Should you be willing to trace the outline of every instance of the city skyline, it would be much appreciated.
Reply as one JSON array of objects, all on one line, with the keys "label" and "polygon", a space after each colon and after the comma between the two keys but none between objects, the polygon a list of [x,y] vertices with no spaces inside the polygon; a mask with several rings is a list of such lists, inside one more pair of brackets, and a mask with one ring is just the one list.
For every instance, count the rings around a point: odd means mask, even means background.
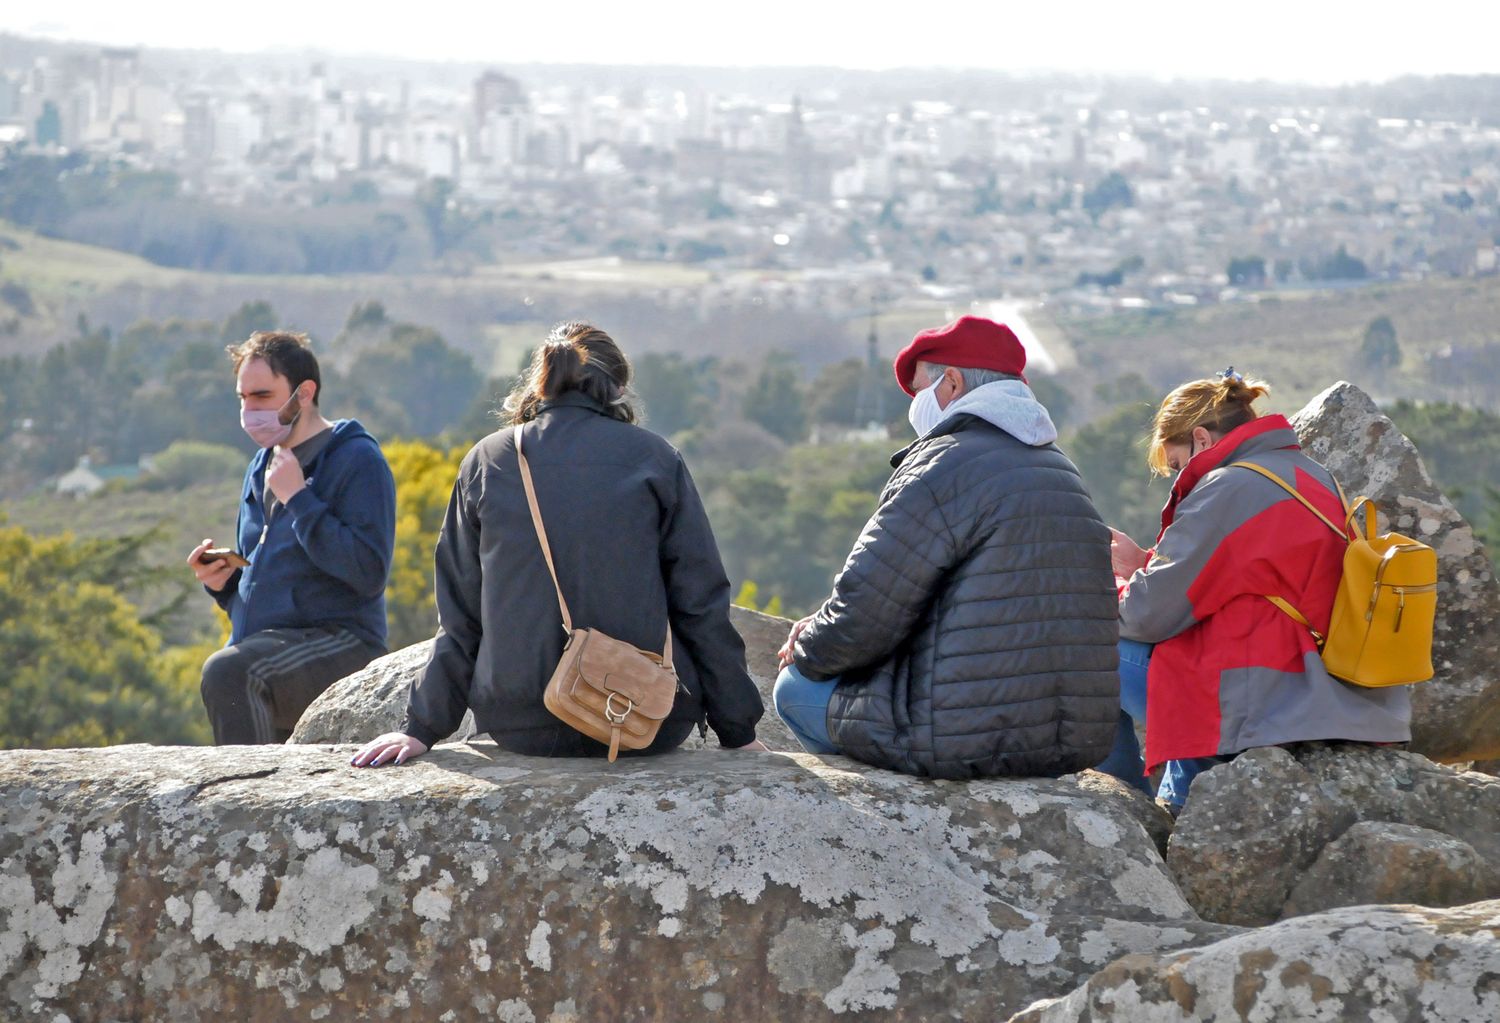
[{"label": "city skyline", "polygon": [[241,53],[314,50],[332,55],[374,55],[422,61],[700,66],[828,66],[855,69],[934,68],[1141,75],[1157,78],[1264,79],[1325,85],[1385,80],[1407,74],[1500,73],[1491,42],[1500,32],[1500,9],[1441,4],[1430,18],[1415,22],[1371,18],[1368,6],[1340,0],[1313,5],[1277,0],[1205,13],[1204,5],[1173,0],[1132,7],[1095,0],[977,15],[970,6],[944,0],[922,6],[922,19],[881,20],[852,4],[810,5],[765,0],[738,22],[706,22],[701,5],[665,0],[630,8],[591,2],[518,11],[476,10],[449,0],[429,0],[420,19],[351,19],[342,10],[267,0],[233,19],[204,18],[200,7],[178,2],[151,2],[125,7],[96,0],[58,0],[45,8],[0,10],[0,31],[41,38],[167,49],[215,49]]}]

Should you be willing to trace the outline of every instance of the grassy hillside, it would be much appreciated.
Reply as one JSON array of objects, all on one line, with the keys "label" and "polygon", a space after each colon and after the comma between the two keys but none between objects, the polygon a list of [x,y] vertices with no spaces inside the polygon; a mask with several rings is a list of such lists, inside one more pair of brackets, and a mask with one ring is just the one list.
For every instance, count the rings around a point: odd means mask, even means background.
[{"label": "grassy hillside", "polygon": [[[155,530],[142,559],[147,564],[181,569],[180,583],[190,591],[182,610],[171,617],[163,633],[170,642],[178,643],[217,638],[220,619],[211,601],[202,596],[183,560],[205,535],[233,545],[240,483],[238,479],[199,483],[177,493],[108,487],[90,498],[76,499],[41,490],[18,500],[0,502],[0,517],[37,535],[70,532],[79,537],[108,537],[143,534]],[[130,598],[149,609],[176,595],[171,586],[150,594],[129,594]]]},{"label": "grassy hillside", "polygon": [[851,354],[855,343],[822,312],[763,307],[750,299],[715,301],[700,309],[701,289],[778,279],[788,275],[758,271],[729,275],[726,282],[702,267],[603,259],[482,266],[457,275],[376,274],[332,276],[235,275],[164,268],[120,252],[46,238],[0,221],[0,280],[25,288],[33,311],[20,315],[0,298],[0,355],[40,353],[73,334],[79,315],[118,331],[139,320],[195,319],[219,322],[246,301],[268,300],[284,325],[326,340],[338,334],[354,304],[377,298],[392,319],[430,326],[475,358],[478,367],[511,372],[523,349],[543,338],[549,325],[563,319],[590,318],[606,325],[632,351],[701,351],[727,347],[749,356],[771,348],[803,348],[819,343],[829,345],[828,359]]},{"label": "grassy hillside", "polygon": [[[1164,393],[1176,384],[1230,366],[1269,380],[1277,407],[1294,411],[1320,390],[1340,379],[1349,379],[1379,399],[1450,400],[1494,409],[1496,390],[1487,380],[1441,385],[1428,378],[1428,361],[1453,348],[1500,344],[1500,277],[1483,278],[1378,284],[1351,290],[1268,294],[1258,302],[1161,311],[1146,311],[1059,322],[1074,346],[1080,364],[1071,389],[1098,402],[1086,380],[1106,388],[1118,374],[1139,373],[1156,393]],[[1391,317],[1403,356],[1401,367],[1381,372],[1367,368],[1358,353],[1368,323],[1382,314]]]}]

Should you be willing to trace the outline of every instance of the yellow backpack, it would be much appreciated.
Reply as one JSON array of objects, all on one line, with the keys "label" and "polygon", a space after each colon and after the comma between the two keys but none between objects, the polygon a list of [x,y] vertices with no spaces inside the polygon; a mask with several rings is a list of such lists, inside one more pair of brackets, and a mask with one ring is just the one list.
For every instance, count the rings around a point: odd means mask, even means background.
[{"label": "yellow backpack", "polygon": [[[1397,533],[1377,534],[1376,507],[1368,498],[1359,497],[1348,512],[1343,530],[1282,479],[1261,466],[1248,462],[1230,464],[1252,470],[1276,483],[1316,515],[1348,544],[1327,636],[1320,635],[1287,600],[1268,594],[1266,598],[1313,633],[1329,675],[1367,688],[1421,683],[1434,677],[1431,655],[1436,606],[1437,556],[1430,546]],[[1356,519],[1363,508],[1363,533],[1356,532]],[[1339,488],[1341,504],[1348,506]]]}]

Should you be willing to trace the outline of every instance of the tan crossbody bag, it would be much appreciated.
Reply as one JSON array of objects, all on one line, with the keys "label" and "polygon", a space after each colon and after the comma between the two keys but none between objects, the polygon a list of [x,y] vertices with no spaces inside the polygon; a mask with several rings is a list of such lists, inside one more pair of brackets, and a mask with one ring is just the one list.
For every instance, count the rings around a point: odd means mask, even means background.
[{"label": "tan crossbody bag", "polygon": [[560,660],[544,691],[544,704],[551,713],[576,730],[609,746],[608,760],[613,763],[620,749],[634,750],[649,747],[672,708],[678,682],[672,663],[670,627],[661,656],[638,648],[593,629],[575,629],[560,586],[527,461],[522,450],[522,426],[514,426],[515,446],[529,508],[539,543],[555,587],[563,625],[568,638]]}]

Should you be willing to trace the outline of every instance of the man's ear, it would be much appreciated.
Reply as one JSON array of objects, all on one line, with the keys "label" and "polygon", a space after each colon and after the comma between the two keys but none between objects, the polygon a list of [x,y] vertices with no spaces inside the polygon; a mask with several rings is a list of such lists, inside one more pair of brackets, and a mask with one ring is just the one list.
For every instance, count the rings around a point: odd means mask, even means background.
[{"label": "man's ear", "polygon": [[964,379],[960,371],[954,367],[947,367],[944,371],[944,375],[948,381],[952,389],[950,401],[955,400],[963,395],[965,391]]}]

